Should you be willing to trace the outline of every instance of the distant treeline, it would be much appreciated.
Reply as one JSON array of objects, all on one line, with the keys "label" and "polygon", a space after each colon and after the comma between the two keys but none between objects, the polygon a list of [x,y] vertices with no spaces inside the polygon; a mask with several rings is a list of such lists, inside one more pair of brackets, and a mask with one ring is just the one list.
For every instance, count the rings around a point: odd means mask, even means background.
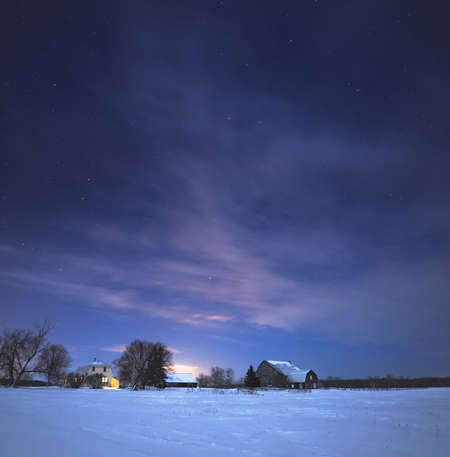
[{"label": "distant treeline", "polygon": [[[17,387],[40,387],[44,386],[53,385],[48,383],[44,381],[39,380],[25,379],[26,380],[21,380],[17,383]],[[11,384],[9,379],[1,378],[0,379],[0,386],[10,386]]]},{"label": "distant treeline", "polygon": [[370,377],[366,379],[350,379],[330,378],[321,380],[321,387],[328,388],[351,388],[355,389],[376,388],[383,388],[387,389],[392,388],[415,388],[438,387],[450,387],[450,377],[434,377],[412,378],[387,376],[385,377]]}]

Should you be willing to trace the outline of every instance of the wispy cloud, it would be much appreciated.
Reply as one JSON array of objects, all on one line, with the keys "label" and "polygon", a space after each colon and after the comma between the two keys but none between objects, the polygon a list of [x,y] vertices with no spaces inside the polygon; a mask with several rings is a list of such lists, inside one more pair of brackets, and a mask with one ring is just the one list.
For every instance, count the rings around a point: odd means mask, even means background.
[{"label": "wispy cloud", "polygon": [[[185,125],[179,132],[184,141],[176,142],[176,135],[153,147],[162,151],[145,157],[123,178],[125,191],[114,201],[125,217],[113,223],[102,217],[77,221],[77,234],[83,241],[76,255],[68,252],[66,243],[49,248],[45,259],[29,256],[28,263],[12,263],[0,272],[1,284],[44,291],[58,296],[76,298],[79,303],[119,314],[138,313],[152,319],[163,319],[195,327],[233,327],[241,325],[292,330],[304,328],[331,333],[340,338],[404,338],[413,327],[416,336],[428,333],[422,323],[427,321],[434,334],[444,334],[449,311],[444,310],[450,294],[441,272],[448,270],[448,209],[442,200],[431,204],[434,195],[443,195],[439,179],[424,185],[420,164],[406,168],[409,140],[399,141],[388,134],[376,144],[367,144],[330,131],[299,132],[291,123],[292,105],[273,97],[258,99],[258,109],[245,97],[231,97],[224,105],[239,115],[239,122],[220,120],[210,106],[203,85],[180,86],[169,78],[166,83],[170,93],[176,94],[171,111],[181,112]],[[134,66],[130,71],[130,100],[117,99],[111,93],[111,102],[124,117],[137,106],[145,113],[149,101],[136,100],[135,84],[151,93],[144,73]],[[271,112],[264,129],[247,119],[261,118],[263,112]],[[120,168],[106,160],[101,164],[112,174]],[[428,192],[418,195],[411,182],[419,182]],[[172,129],[172,123],[157,119],[161,128]],[[170,150],[162,166],[158,158]],[[63,265],[60,272],[54,265]]]},{"label": "wispy cloud", "polygon": [[191,373],[195,376],[198,376],[200,368],[199,366],[191,365],[180,364],[176,364],[171,367],[171,368],[174,372],[179,373]]},{"label": "wispy cloud", "polygon": [[118,353],[122,353],[125,351],[126,347],[126,345],[124,344],[117,344],[112,346],[102,347],[101,349],[108,352]]},{"label": "wispy cloud", "polygon": [[[427,333],[420,325],[428,319],[438,333],[443,331],[433,316],[442,311],[448,289],[442,277],[443,259],[430,253],[427,260],[422,256],[418,262],[382,256],[362,239],[352,240],[354,231],[347,233],[347,224],[341,229],[324,226],[314,229],[308,226],[286,227],[272,231],[265,218],[254,222],[235,217],[243,208],[221,203],[221,190],[212,185],[200,166],[200,171],[186,170],[177,172],[189,197],[190,206],[169,211],[167,215],[168,228],[161,239],[165,246],[164,252],[140,238],[132,240],[133,246],[139,245],[139,253],[129,257],[125,254],[130,247],[126,231],[118,227],[111,231],[115,236],[103,239],[112,248],[103,255],[71,255],[56,253],[46,255],[47,264],[64,266],[63,271],[43,265],[39,268],[20,266],[2,270],[0,281],[5,285],[42,290],[52,294],[78,298],[87,305],[120,313],[141,313],[151,318],[160,318],[196,327],[233,326],[242,324],[292,330],[300,328],[312,328],[346,338],[370,339],[404,337],[412,327],[417,335]],[[420,303],[426,301],[432,314],[423,317]],[[411,281],[412,276],[421,281]]]},{"label": "wispy cloud", "polygon": [[14,251],[15,250],[14,246],[6,244],[1,244],[0,242],[0,252],[6,253],[10,253]]},{"label": "wispy cloud", "polygon": [[[101,349],[108,352],[121,353],[123,353],[126,349],[127,345],[125,344],[114,344],[114,345],[103,347]],[[170,351],[174,354],[180,354],[184,353],[179,349],[174,347],[168,347],[169,352]]]}]

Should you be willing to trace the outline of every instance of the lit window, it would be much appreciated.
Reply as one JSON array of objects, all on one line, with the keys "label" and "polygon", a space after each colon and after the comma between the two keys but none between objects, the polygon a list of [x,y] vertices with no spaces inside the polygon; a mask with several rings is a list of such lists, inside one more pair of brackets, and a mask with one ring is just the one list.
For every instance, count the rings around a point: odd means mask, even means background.
[{"label": "lit window", "polygon": [[103,383],[107,383],[108,382],[108,378],[106,377],[102,377],[102,381]]}]

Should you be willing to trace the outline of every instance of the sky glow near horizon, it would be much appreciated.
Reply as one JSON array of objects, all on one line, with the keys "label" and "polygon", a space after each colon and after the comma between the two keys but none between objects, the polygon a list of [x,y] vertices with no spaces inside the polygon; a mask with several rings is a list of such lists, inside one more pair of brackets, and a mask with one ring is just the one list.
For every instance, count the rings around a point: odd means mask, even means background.
[{"label": "sky glow near horizon", "polygon": [[289,360],[318,372],[319,376],[418,375],[449,375],[449,338],[450,204],[448,114],[450,69],[446,53],[450,40],[442,15],[419,2],[287,2],[285,6],[261,1],[256,8],[234,2],[195,2],[192,7],[137,2],[131,6],[112,4],[105,13],[102,2],[90,2],[87,11],[78,10],[72,2],[47,9],[41,5],[9,5],[12,20],[1,29],[9,37],[0,83],[3,90],[0,198],[0,320],[7,328],[28,327],[45,317],[55,325],[50,340],[67,345],[77,367],[97,357],[110,363],[135,338],[164,342],[173,349],[175,363],[198,372],[215,365],[234,368],[238,376],[264,359]]}]

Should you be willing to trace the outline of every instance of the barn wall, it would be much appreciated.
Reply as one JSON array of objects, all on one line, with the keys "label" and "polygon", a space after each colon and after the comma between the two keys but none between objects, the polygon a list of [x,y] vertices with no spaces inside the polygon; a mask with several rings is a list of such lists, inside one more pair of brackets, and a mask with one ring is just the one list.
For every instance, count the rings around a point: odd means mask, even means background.
[{"label": "barn wall", "polygon": [[198,386],[197,383],[191,383],[173,382],[166,382],[166,387],[180,387],[195,388]]},{"label": "barn wall", "polygon": [[286,376],[282,375],[269,364],[267,362],[263,361],[259,366],[256,372],[262,386],[285,387],[289,385],[288,381]]},{"label": "barn wall", "polygon": [[318,377],[314,371],[310,370],[307,375],[306,377],[305,384],[305,388],[309,388],[307,389],[313,388],[317,388],[318,386]]}]

